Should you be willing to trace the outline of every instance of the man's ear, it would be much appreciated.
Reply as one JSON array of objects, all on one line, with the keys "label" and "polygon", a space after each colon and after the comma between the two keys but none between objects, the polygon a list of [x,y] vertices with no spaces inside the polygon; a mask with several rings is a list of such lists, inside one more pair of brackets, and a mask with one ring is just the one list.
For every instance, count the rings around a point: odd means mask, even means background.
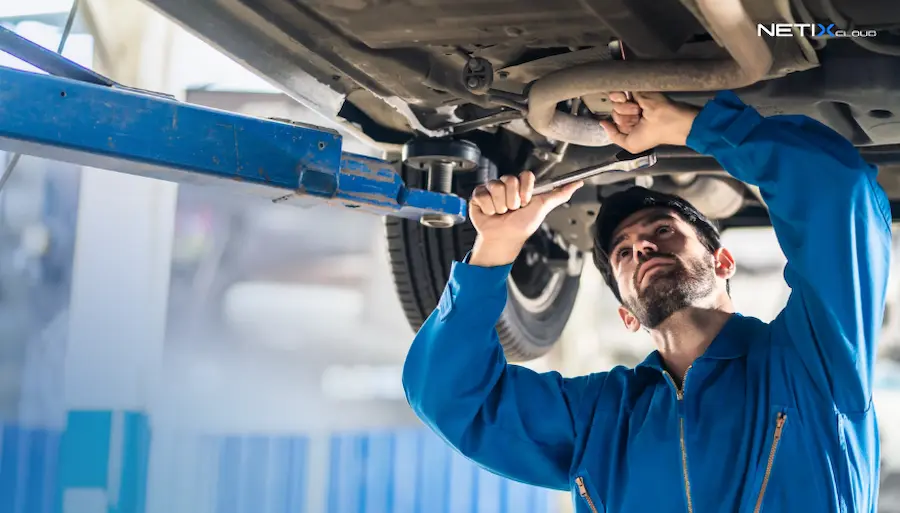
[{"label": "man's ear", "polygon": [[730,279],[736,273],[736,264],[733,256],[728,249],[723,247],[717,250],[714,254],[715,263],[716,263],[715,269],[717,276],[726,280]]},{"label": "man's ear", "polygon": [[618,312],[626,328],[633,333],[638,331],[641,327],[641,325],[637,318],[626,308],[623,306],[618,307]]}]

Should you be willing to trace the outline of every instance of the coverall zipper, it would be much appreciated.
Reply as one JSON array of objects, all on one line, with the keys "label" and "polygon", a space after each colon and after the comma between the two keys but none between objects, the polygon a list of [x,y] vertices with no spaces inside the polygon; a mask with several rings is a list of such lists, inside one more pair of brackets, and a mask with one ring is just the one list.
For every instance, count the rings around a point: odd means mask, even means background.
[{"label": "coverall zipper", "polygon": [[592,513],[598,513],[593,501],[590,496],[585,486],[583,477],[580,476],[576,478],[576,483],[579,489],[579,493],[586,501],[591,509]]},{"label": "coverall zipper", "polygon": [[687,456],[685,439],[684,416],[681,408],[685,390],[687,376],[692,366],[689,366],[685,371],[682,381],[682,386],[678,387],[668,372],[663,371],[664,375],[670,380],[675,388],[677,400],[679,401],[679,422],[680,444],[682,459],[682,466],[687,505],[688,513],[693,513],[692,498],[691,499],[689,476],[687,462]]},{"label": "coverall zipper", "polygon": [[770,450],[767,464],[763,480],[754,511],[754,513],[759,513],[761,508],[764,496],[773,465],[776,452],[782,433],[783,427],[786,420],[786,414],[782,412],[779,412],[776,422],[776,426]]}]

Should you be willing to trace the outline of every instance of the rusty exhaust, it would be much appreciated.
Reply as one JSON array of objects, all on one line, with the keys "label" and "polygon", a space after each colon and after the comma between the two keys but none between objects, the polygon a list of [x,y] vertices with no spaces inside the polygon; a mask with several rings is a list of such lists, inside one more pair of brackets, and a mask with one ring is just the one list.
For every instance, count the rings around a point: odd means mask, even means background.
[{"label": "rusty exhaust", "polygon": [[663,92],[686,91],[714,91],[740,88],[756,83],[765,77],[773,64],[773,56],[764,39],[757,36],[754,23],[744,9],[741,0],[696,0],[697,7],[705,19],[712,35],[730,54],[731,60],[681,61],[653,62],[649,61],[607,61],[590,63],[554,72],[534,82],[529,93],[529,109],[527,120],[534,130],[550,139],[583,146],[604,146],[612,144],[597,121],[586,117],[578,117],[555,109],[559,102],[587,95],[617,91],[650,91]]}]

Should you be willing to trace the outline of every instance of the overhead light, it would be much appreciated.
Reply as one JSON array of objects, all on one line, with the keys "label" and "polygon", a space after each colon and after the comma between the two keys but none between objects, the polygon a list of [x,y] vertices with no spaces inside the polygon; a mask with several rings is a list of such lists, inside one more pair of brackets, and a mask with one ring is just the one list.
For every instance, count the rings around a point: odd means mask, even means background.
[{"label": "overhead light", "polygon": [[344,366],[336,365],[326,368],[322,377],[322,390],[326,397],[343,400],[374,400],[378,399],[399,400],[405,397],[402,387],[402,367],[396,366],[378,366],[364,365]]},{"label": "overhead light", "polygon": [[27,2],[0,2],[0,18],[24,17],[68,12],[72,6],[72,0],[30,0]]}]

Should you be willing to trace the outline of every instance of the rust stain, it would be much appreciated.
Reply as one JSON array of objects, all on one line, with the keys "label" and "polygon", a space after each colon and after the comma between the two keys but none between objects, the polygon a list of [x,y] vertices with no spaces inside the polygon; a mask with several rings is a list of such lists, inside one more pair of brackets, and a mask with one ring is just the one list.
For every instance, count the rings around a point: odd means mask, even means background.
[{"label": "rust stain", "polygon": [[115,143],[112,136],[109,136],[107,142],[108,147],[111,149],[115,149]]},{"label": "rust stain", "polygon": [[271,181],[264,168],[260,167],[259,167],[257,172],[260,177],[262,177],[266,182]]}]

